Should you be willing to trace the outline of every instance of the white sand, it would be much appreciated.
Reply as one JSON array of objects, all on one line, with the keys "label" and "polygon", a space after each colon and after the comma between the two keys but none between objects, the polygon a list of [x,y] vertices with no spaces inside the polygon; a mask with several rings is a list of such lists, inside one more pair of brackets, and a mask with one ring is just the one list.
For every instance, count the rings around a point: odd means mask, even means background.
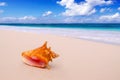
[{"label": "white sand", "polygon": [[[51,35],[40,34],[20,32],[3,30],[0,30],[0,80],[120,80],[120,46],[116,45],[106,44],[88,41],[86,40],[82,40],[70,38],[62,37]],[[60,57],[55,59],[54,59],[52,63],[50,63],[51,68],[50,70],[46,69],[43,69],[29,66],[24,64],[21,59],[21,52],[32,49],[36,48],[42,45],[45,41],[48,41],[48,46],[51,46],[53,51],[54,51],[60,55]]]}]

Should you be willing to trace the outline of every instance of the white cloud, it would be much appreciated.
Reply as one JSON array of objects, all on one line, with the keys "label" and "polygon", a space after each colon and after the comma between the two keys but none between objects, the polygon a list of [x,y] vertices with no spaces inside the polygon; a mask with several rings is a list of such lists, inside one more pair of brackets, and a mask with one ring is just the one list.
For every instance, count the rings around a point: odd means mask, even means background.
[{"label": "white cloud", "polygon": [[101,13],[105,12],[106,8],[101,8],[100,11]]},{"label": "white cloud", "polygon": [[0,13],[3,13],[4,11],[5,10],[0,10]]},{"label": "white cloud", "polygon": [[89,15],[90,15],[96,12],[96,9],[91,10],[88,14]]},{"label": "white cloud", "polygon": [[37,17],[29,16],[26,16],[18,18],[20,20],[35,20],[36,18]]},{"label": "white cloud", "polygon": [[4,2],[0,2],[0,6],[6,6],[6,3]]},{"label": "white cloud", "polygon": [[41,16],[48,16],[52,14],[52,11],[48,11],[46,12]]},{"label": "white cloud", "polygon": [[106,11],[113,11],[109,8],[101,8],[100,11],[102,13]]},{"label": "white cloud", "polygon": [[119,12],[120,11],[120,7],[118,7]]},{"label": "white cloud", "polygon": [[63,15],[68,16],[72,16],[85,15],[90,15],[96,12],[95,6],[102,5],[107,5],[112,4],[112,1],[110,0],[107,1],[103,0],[86,0],[83,2],[78,3],[80,4],[76,3],[75,2],[74,0],[63,0],[56,2],[62,6],[65,6],[66,10],[66,11],[62,13]]},{"label": "white cloud", "polygon": [[59,22],[62,23],[60,22],[65,23],[96,23],[94,22],[98,23],[113,22],[113,23],[118,22],[120,22],[120,13],[119,12],[109,15],[95,16],[90,17],[92,16],[70,16],[62,18],[56,19],[57,18],[42,17],[27,16],[21,17],[0,17],[0,23],[55,23]]},{"label": "white cloud", "polygon": [[63,21],[66,23],[71,23],[76,22],[77,19],[76,19],[72,17],[68,17],[69,18],[65,18]]},{"label": "white cloud", "polygon": [[17,18],[13,17],[4,17],[0,19],[0,21],[13,21],[17,20]]},{"label": "white cloud", "polygon": [[109,5],[113,3],[112,0],[84,0],[87,1],[85,2],[94,6],[101,5],[106,5],[104,4]]},{"label": "white cloud", "polygon": [[[6,6],[6,3],[4,2],[0,2],[0,8],[2,6]],[[5,10],[0,10],[0,13],[3,13],[4,11]]]},{"label": "white cloud", "polygon": [[[99,22],[99,18],[97,17],[93,17],[81,16],[77,17],[79,16],[75,17],[76,16],[72,17],[74,16],[69,17],[71,16],[67,17],[63,20],[63,22],[68,23],[96,23],[94,22],[98,23]],[[97,19],[96,20],[96,18],[97,18]]]},{"label": "white cloud", "polygon": [[118,13],[116,13],[112,15],[104,15],[99,18],[101,20],[99,21],[106,22],[120,22],[120,13],[116,12]]},{"label": "white cloud", "polygon": [[12,23],[20,22],[24,23],[27,22],[25,23],[30,22],[34,22],[38,19],[36,17],[30,16],[26,16],[22,17],[1,17],[0,20],[1,24],[3,22],[14,22]]}]

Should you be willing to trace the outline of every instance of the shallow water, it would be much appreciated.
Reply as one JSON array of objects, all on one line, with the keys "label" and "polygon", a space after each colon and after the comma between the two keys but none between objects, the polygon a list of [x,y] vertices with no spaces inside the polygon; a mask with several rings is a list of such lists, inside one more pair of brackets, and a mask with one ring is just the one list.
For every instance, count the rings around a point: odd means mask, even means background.
[{"label": "shallow water", "polygon": [[[84,26],[79,24],[78,26],[78,24],[76,25],[71,24],[70,26],[70,24],[66,25],[68,24],[62,25],[64,24],[60,25],[56,24],[55,25],[51,24],[53,25],[49,24],[51,25],[46,24],[42,25],[36,25],[38,26],[31,24],[33,25],[25,25],[23,24],[19,25],[15,25],[11,24],[13,25],[1,25],[0,28],[1,29],[14,30],[28,32],[34,32],[39,34],[42,33],[47,34],[51,34],[63,36],[75,38],[82,39],[84,39],[98,41],[107,43],[116,44],[120,45],[120,24],[106,24],[103,26],[103,23],[102,25],[100,24],[89,24],[91,25],[86,24],[86,28],[84,23]],[[106,28],[105,25],[107,26]],[[77,27],[72,27],[75,26]],[[63,27],[60,27],[61,26]],[[80,27],[81,26],[83,27]],[[93,26],[95,27],[92,27]]]}]

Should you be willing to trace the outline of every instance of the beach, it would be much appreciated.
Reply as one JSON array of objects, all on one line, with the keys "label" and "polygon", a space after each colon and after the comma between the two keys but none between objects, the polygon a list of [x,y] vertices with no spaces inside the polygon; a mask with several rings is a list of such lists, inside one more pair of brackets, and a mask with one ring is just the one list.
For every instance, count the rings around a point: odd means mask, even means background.
[{"label": "beach", "polygon": [[[0,80],[120,80],[120,46],[118,45],[104,43],[86,40],[77,39],[68,37],[58,36],[57,35],[41,34],[43,33],[39,34],[30,32],[26,32],[11,30],[0,30],[0,56]],[[59,54],[60,56],[57,58],[53,60],[54,61],[50,63],[51,68],[50,70],[33,67],[26,65],[22,62],[21,55],[22,52],[28,50],[34,49],[41,46],[46,40],[48,43],[48,47],[51,46],[52,50]]]}]

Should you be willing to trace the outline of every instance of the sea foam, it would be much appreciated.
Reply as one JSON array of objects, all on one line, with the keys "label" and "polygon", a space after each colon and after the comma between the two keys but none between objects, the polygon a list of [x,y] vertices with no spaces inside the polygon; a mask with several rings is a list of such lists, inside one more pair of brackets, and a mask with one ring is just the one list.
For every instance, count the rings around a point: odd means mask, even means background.
[{"label": "sea foam", "polygon": [[46,34],[51,34],[58,35],[62,36],[75,38],[82,39],[92,40],[106,43],[116,44],[120,45],[120,31],[105,30],[96,30],[92,29],[94,30],[90,29],[74,29],[70,28],[72,29],[66,28],[47,28],[41,27],[43,28],[28,27],[23,26],[25,27],[8,26],[0,26],[0,29],[9,30],[13,30],[27,32],[33,32],[39,34],[43,33]]}]

